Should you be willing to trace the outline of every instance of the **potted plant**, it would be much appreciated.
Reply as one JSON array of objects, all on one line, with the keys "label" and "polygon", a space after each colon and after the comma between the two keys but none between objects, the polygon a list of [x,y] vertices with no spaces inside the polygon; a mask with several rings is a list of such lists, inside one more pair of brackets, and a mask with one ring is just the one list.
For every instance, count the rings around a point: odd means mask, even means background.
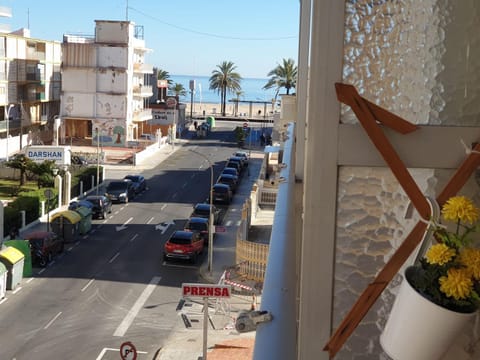
[{"label": "potted plant", "polygon": [[480,305],[480,249],[474,246],[472,236],[478,228],[479,210],[468,197],[454,196],[447,201],[441,211],[442,219],[446,222],[453,222],[453,228],[440,223],[430,222],[430,228],[436,241],[428,249],[418,263],[407,268],[391,313],[380,339],[382,347],[389,356],[396,360],[411,359],[438,359],[446,352],[457,335],[462,329],[475,315]]}]

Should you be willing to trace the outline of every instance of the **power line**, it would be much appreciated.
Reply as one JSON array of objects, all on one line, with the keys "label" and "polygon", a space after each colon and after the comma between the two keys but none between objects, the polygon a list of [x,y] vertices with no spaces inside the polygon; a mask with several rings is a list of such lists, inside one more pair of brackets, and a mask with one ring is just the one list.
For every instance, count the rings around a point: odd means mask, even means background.
[{"label": "power line", "polygon": [[208,33],[182,27],[175,24],[170,23],[160,20],[160,19],[132,7],[127,7],[130,9],[144,16],[162,24],[187,32],[210,37],[225,39],[231,40],[254,41],[273,41],[280,40],[293,39],[298,37],[297,35],[276,37],[268,37],[263,38],[257,37],[242,37],[228,36],[211,33]]}]

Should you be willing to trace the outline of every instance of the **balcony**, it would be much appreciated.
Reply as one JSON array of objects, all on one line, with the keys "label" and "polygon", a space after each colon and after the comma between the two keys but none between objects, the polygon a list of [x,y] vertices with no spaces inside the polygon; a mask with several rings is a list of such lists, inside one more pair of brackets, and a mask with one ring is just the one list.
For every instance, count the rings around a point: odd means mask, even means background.
[{"label": "balcony", "polygon": [[149,64],[139,63],[134,63],[133,68],[134,72],[139,73],[148,74],[153,73],[153,65]]},{"label": "balcony", "polygon": [[133,94],[134,96],[143,97],[151,97],[153,94],[152,86],[150,85],[145,85],[139,84],[141,85],[135,85],[133,88]]},{"label": "balcony", "polygon": [[140,122],[147,121],[152,119],[152,111],[149,107],[148,109],[144,109],[135,111],[133,113],[133,122]]}]

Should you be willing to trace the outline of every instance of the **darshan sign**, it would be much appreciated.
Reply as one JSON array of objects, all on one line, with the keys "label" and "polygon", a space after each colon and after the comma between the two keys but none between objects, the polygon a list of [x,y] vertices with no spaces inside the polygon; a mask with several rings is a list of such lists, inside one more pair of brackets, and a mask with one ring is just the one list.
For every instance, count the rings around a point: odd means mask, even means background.
[{"label": "darshan sign", "polygon": [[182,292],[183,298],[201,297],[202,298],[230,298],[231,294],[231,287],[227,285],[198,284],[190,283],[183,283],[182,286]]},{"label": "darshan sign", "polygon": [[46,160],[54,161],[56,165],[71,165],[71,156],[70,146],[59,146],[37,145],[32,145],[25,147],[25,155],[30,159],[35,162],[42,162]]}]

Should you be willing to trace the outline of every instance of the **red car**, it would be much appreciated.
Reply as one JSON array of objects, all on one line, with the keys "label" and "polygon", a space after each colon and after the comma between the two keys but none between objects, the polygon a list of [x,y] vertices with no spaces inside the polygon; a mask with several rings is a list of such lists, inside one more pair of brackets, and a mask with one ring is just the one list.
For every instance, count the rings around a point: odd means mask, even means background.
[{"label": "red car", "polygon": [[56,233],[47,231],[35,231],[25,236],[25,239],[29,241],[33,263],[37,264],[42,267],[44,267],[52,260],[53,256],[64,251],[64,240],[57,235]]},{"label": "red car", "polygon": [[194,264],[197,260],[198,256],[203,253],[204,247],[204,240],[200,237],[198,232],[184,231],[180,231],[176,230],[170,237],[169,240],[165,243],[164,248],[164,252],[163,256],[164,260],[174,259],[189,260]]}]

